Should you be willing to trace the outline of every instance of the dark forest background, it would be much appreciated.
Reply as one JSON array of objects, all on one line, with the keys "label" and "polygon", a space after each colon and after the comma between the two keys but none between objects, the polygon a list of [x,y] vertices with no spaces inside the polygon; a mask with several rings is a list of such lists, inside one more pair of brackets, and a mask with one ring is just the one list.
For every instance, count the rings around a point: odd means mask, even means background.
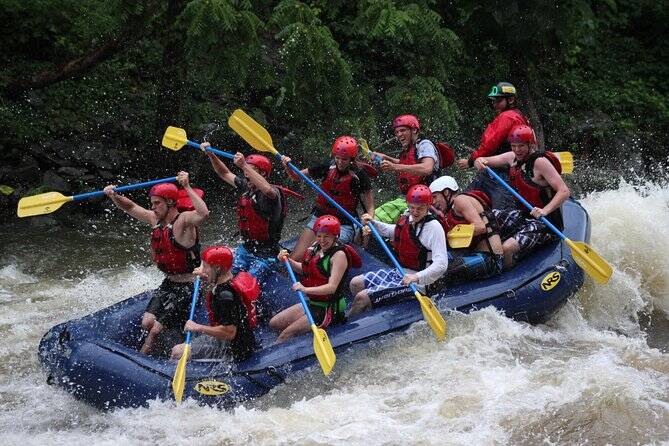
[{"label": "dark forest background", "polygon": [[[419,115],[425,136],[450,142],[464,158],[494,114],[485,99],[492,84],[508,80],[517,87],[522,107],[548,148],[572,151],[578,159],[620,165],[633,157],[639,170],[666,159],[669,139],[669,2],[650,0],[559,1],[381,1],[87,0],[0,0],[0,21],[3,25],[0,73],[0,184],[7,207],[20,196],[52,190],[75,194],[98,188],[112,181],[144,180],[175,173],[176,166],[186,168],[197,160],[208,169],[194,150],[186,147],[178,155],[160,147],[160,140],[167,124],[185,128],[191,140],[209,139],[213,145],[226,150],[248,149],[227,127],[227,118],[234,109],[242,108],[268,127],[277,148],[299,161],[327,156],[333,137],[345,133],[365,137],[374,147],[391,136],[390,120],[400,112]],[[392,142],[382,149],[395,151]]]}]

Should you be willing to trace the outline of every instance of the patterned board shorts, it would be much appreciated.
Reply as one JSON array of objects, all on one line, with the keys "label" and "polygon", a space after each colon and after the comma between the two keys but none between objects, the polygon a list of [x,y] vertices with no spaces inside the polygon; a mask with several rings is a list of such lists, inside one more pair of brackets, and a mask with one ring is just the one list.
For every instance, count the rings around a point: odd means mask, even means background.
[{"label": "patterned board shorts", "polygon": [[[402,284],[402,277],[396,269],[382,269],[368,272],[363,275],[365,289],[366,289],[373,306],[380,306],[395,303],[412,298],[414,294],[410,288]],[[425,291],[424,286],[416,285],[420,293]]]},{"label": "patterned board shorts", "polygon": [[519,252],[515,256],[516,260],[524,257],[536,248],[559,239],[546,225],[539,220],[531,217],[528,219],[525,211],[517,210],[504,210],[492,209],[497,219],[500,226],[500,235],[503,241],[513,237],[520,246]]}]

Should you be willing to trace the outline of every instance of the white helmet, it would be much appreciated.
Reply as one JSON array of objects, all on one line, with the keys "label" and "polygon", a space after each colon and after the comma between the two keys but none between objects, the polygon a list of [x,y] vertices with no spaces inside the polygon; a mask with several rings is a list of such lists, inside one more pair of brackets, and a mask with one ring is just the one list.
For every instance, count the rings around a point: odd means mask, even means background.
[{"label": "white helmet", "polygon": [[454,178],[450,176],[442,176],[433,181],[430,185],[429,188],[432,193],[439,192],[443,192],[444,189],[448,189],[455,192],[459,190],[458,184]]}]

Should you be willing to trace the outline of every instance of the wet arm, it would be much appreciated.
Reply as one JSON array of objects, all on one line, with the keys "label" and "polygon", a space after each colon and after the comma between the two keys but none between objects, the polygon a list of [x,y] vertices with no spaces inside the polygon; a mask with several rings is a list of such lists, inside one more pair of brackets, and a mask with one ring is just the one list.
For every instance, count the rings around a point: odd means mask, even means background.
[{"label": "wet arm", "polygon": [[434,169],[435,161],[432,157],[424,157],[416,164],[409,165],[403,164],[397,164],[394,169],[399,172],[405,172],[413,175],[426,176],[431,175]]},{"label": "wet arm", "polygon": [[206,325],[202,325],[198,324],[197,330],[193,330],[198,332],[215,338],[221,341],[231,341],[236,337],[237,329],[236,325],[219,325],[214,327]]},{"label": "wet arm", "polygon": [[373,219],[375,210],[374,205],[374,199],[372,190],[368,190],[368,191],[362,193],[361,198],[362,203],[364,207],[366,213],[369,214]]},{"label": "wet arm", "polygon": [[278,197],[278,193],[276,189],[259,173],[255,170],[249,164],[245,163],[242,169],[246,175],[250,182],[254,184],[260,193],[273,200],[276,200]]},{"label": "wet arm", "polygon": [[209,159],[214,170],[221,179],[227,183],[235,187],[234,182],[236,175],[231,172],[225,164],[218,156],[211,152],[206,152]]},{"label": "wet arm", "polygon": [[571,193],[568,187],[560,175],[546,158],[538,158],[535,162],[535,169],[555,192],[555,194],[549,203],[543,207],[543,211],[547,215],[559,208],[569,197]]},{"label": "wet arm", "polygon": [[479,170],[483,170],[486,165],[491,168],[508,167],[514,162],[515,156],[512,152],[507,152],[502,154],[494,156],[486,157],[480,157],[475,160],[474,166]]},{"label": "wet arm", "polygon": [[132,217],[143,222],[153,225],[157,223],[155,215],[153,211],[144,208],[125,196],[117,194],[112,191],[112,193],[108,195],[109,197],[115,205],[117,207]]},{"label": "wet arm", "polygon": [[473,205],[467,196],[460,196],[455,199],[454,208],[458,214],[462,215],[467,222],[474,225],[474,235],[478,235],[486,233],[487,231],[485,224],[478,212],[475,205]]}]

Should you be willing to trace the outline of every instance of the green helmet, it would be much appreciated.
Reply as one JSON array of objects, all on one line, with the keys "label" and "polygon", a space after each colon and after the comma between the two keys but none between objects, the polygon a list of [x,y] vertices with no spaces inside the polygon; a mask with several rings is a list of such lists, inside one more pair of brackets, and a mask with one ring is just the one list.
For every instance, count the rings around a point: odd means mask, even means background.
[{"label": "green helmet", "polygon": [[488,98],[509,97],[514,97],[516,94],[516,89],[511,83],[505,82],[500,82],[492,87],[490,93],[488,94]]}]

